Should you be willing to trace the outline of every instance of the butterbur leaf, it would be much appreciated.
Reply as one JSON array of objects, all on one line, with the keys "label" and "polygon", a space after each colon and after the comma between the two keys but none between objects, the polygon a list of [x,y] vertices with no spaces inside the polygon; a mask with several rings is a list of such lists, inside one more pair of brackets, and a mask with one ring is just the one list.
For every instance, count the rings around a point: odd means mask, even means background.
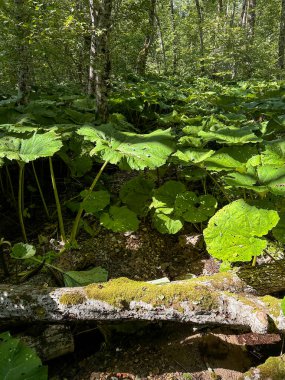
[{"label": "butterbur leaf", "polygon": [[266,143],[264,152],[262,152],[261,157],[262,163],[264,166],[269,165],[277,167],[279,166],[283,166],[285,163],[285,141],[284,139],[282,140],[274,141]]},{"label": "butterbur leaf", "polygon": [[199,223],[204,221],[214,214],[217,206],[217,202],[215,198],[211,195],[205,195],[198,197],[194,192],[190,192],[186,191],[186,192],[177,195],[175,202],[174,210],[175,214],[182,217],[185,221],[193,223]]},{"label": "butterbur leaf", "polygon": [[242,172],[246,170],[246,164],[249,159],[257,153],[256,148],[249,146],[235,146],[231,147],[226,147],[219,150],[209,158],[206,159],[204,163],[205,167],[209,170],[218,171],[226,170],[224,171],[235,170]]},{"label": "butterbur leaf", "polygon": [[173,157],[177,158],[178,160],[184,164],[189,164],[187,165],[200,163],[204,161],[213,155],[215,152],[214,150],[198,149],[190,148],[186,148],[188,149],[178,150],[174,155],[173,153]]},{"label": "butterbur leaf", "polygon": [[144,216],[147,214],[149,206],[151,202],[151,196],[154,185],[154,179],[146,179],[142,176],[137,176],[126,183],[121,187],[120,192],[120,199],[127,205],[130,210],[134,211],[137,215]]},{"label": "butterbur leaf", "polygon": [[100,222],[104,227],[113,231],[114,232],[121,232],[136,231],[139,226],[139,221],[135,213],[127,208],[126,206],[120,207],[115,206],[111,206],[108,213],[103,213],[100,218]]},{"label": "butterbur leaf", "polygon": [[[82,200],[82,205],[84,209],[87,213],[95,213],[103,210],[106,206],[110,204],[110,194],[108,191],[100,190],[102,191],[98,191],[92,192],[90,193],[87,198]],[[84,198],[85,198],[88,193],[88,190],[84,190],[79,194]]]},{"label": "butterbur leaf", "polygon": [[[160,187],[156,190],[154,192],[153,200],[151,206],[149,207],[160,208],[160,212],[169,214],[169,209],[173,209],[174,207],[175,200],[177,195],[186,191],[186,189],[185,185],[181,182],[177,181],[171,181],[173,180],[165,182],[161,187]],[[164,212],[164,208],[165,210],[167,212]]]},{"label": "butterbur leaf", "polygon": [[205,142],[212,141],[216,141],[222,143],[226,143],[230,145],[237,144],[244,144],[251,143],[262,142],[262,139],[257,137],[249,128],[223,128],[215,132],[209,131],[203,131],[199,132],[199,136],[202,137]]},{"label": "butterbur leaf", "polygon": [[42,366],[42,364],[34,349],[32,349],[23,344],[19,339],[14,338],[10,336],[9,332],[5,332],[0,335],[0,378],[7,380],[48,380],[48,370],[47,366]]},{"label": "butterbur leaf", "polygon": [[237,200],[226,206],[217,212],[210,220],[207,227],[203,232],[208,252],[214,257],[220,260],[231,262],[242,261],[250,261],[252,257],[260,255],[267,246],[266,239],[259,239],[268,233],[272,228],[276,226],[279,220],[278,212],[271,210],[259,209],[253,206],[248,205],[244,200]]},{"label": "butterbur leaf", "polygon": [[28,259],[32,257],[36,254],[36,250],[34,246],[27,244],[21,243],[17,243],[12,247],[11,256],[12,258],[17,259]]},{"label": "butterbur leaf", "polygon": [[159,212],[161,210],[159,208],[153,215],[152,219],[154,227],[161,233],[164,234],[175,234],[183,228],[183,223],[180,218],[176,217],[172,215],[167,215],[163,213]]},{"label": "butterbur leaf", "polygon": [[84,139],[96,143],[95,148],[91,150],[90,154],[99,156],[102,160],[117,164],[123,169],[127,169],[141,170],[145,168],[154,169],[164,165],[169,155],[173,152],[175,148],[170,129],[166,130],[157,130],[148,134],[140,134],[118,131],[110,124],[106,124],[96,127],[82,127],[76,132],[80,135],[84,136]]},{"label": "butterbur leaf", "polygon": [[83,271],[73,271],[65,272],[63,276],[65,286],[68,287],[85,286],[94,283],[102,282],[106,282],[108,279],[108,271],[101,267],[96,267],[89,270]]},{"label": "butterbur leaf", "polygon": [[27,163],[41,157],[50,157],[54,155],[62,146],[62,142],[60,140],[60,136],[56,134],[53,130],[40,134],[34,133],[31,137],[25,138],[19,138],[6,136],[6,138],[0,140],[0,157],[6,157],[10,160],[16,160],[21,161]]}]

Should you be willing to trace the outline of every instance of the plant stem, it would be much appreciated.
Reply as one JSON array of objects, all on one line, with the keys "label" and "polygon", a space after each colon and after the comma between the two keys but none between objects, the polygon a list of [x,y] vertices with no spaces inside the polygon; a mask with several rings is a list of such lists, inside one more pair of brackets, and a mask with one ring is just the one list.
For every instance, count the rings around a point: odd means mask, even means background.
[{"label": "plant stem", "polygon": [[70,237],[70,242],[73,243],[75,242],[76,237],[78,230],[79,223],[82,215],[83,209],[83,205],[82,207],[83,202],[87,200],[93,190],[99,179],[101,175],[108,163],[108,161],[105,161],[93,181],[86,195],[82,201],[79,208],[78,212],[74,221]]},{"label": "plant stem", "polygon": [[53,167],[52,160],[51,156],[50,158],[49,156],[49,164],[51,177],[54,195],[56,204],[58,219],[60,232],[62,241],[65,242],[66,242],[66,237],[65,233],[63,220],[59,198],[56,184]]},{"label": "plant stem", "polygon": [[26,244],[28,242],[25,228],[24,224],[23,215],[23,194],[24,176],[24,172],[25,164],[22,162],[18,162],[19,166],[19,179],[18,198],[18,208],[19,220],[22,232],[23,238]]},{"label": "plant stem", "polygon": [[44,198],[42,190],[37,174],[33,161],[32,164],[33,171],[37,185],[42,202],[47,216],[49,220],[50,217],[48,209]]},{"label": "plant stem", "polygon": [[257,256],[255,256],[257,255],[253,256],[252,266],[255,267],[256,265],[257,260]]}]

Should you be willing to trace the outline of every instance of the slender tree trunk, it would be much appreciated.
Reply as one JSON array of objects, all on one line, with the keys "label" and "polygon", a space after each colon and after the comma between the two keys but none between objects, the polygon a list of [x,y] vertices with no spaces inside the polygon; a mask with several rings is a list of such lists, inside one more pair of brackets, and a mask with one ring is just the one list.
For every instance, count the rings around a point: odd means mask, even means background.
[{"label": "slender tree trunk", "polygon": [[248,0],[243,0],[242,7],[241,17],[241,21],[240,22],[242,27],[246,27],[247,23],[247,18],[248,4]]},{"label": "slender tree trunk", "polygon": [[281,15],[280,23],[279,42],[279,48],[278,61],[278,65],[281,70],[283,70],[285,66],[285,59],[284,55],[285,51],[285,0],[282,0],[282,4]]},{"label": "slender tree trunk", "polygon": [[15,9],[15,13],[17,45],[17,60],[18,82],[18,104],[27,104],[28,102],[31,89],[32,79],[31,77],[32,69],[31,57],[28,39],[29,37],[29,20],[30,16],[28,7],[25,3],[25,0],[14,0]]},{"label": "slender tree trunk", "polygon": [[248,32],[251,42],[253,42],[255,30],[256,16],[256,0],[249,0],[248,20],[248,24],[249,28]]},{"label": "slender tree trunk", "polygon": [[199,0],[195,0],[196,7],[198,16],[198,26],[200,45],[201,64],[201,71],[204,75],[205,70],[204,59],[204,43],[203,24],[203,13],[200,2]]},{"label": "slender tree trunk", "polygon": [[137,66],[136,70],[139,75],[145,75],[146,69],[146,65],[149,52],[152,43],[154,38],[155,13],[156,1],[157,0],[150,0],[149,7],[149,21],[147,31],[145,37],[144,45],[142,49],[139,53],[137,60]]},{"label": "slender tree trunk", "polygon": [[173,74],[174,76],[177,72],[178,54],[178,44],[175,19],[174,5],[173,0],[170,0],[171,21],[172,32],[173,36]]},{"label": "slender tree trunk", "polygon": [[222,15],[224,10],[224,7],[223,0],[218,0],[218,11],[220,15]]},{"label": "slender tree trunk", "polygon": [[111,22],[112,0],[101,0],[96,2],[93,0],[89,0],[89,4],[92,33],[91,31],[90,52],[90,59],[88,87],[88,94],[96,96],[97,111],[100,118],[103,122],[106,122],[108,118],[108,107],[107,100],[108,102],[109,83],[111,67],[109,48],[109,35],[111,26]]},{"label": "slender tree trunk", "polygon": [[236,5],[236,0],[234,0],[233,5],[231,16],[230,25],[231,28],[233,28],[235,24],[236,7],[237,3]]},{"label": "slender tree trunk", "polygon": [[162,32],[161,25],[159,17],[157,13],[155,13],[155,15],[157,26],[159,40],[160,46],[162,52],[163,60],[164,73],[168,72],[167,71],[166,53],[165,48],[164,40]]}]

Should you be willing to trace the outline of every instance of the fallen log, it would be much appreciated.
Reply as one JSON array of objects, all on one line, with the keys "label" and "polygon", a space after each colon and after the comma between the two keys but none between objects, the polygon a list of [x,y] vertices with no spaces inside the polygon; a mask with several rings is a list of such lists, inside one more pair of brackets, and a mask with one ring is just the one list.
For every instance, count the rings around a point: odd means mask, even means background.
[{"label": "fallen log", "polygon": [[107,283],[89,285],[85,287],[69,288],[37,288],[29,286],[0,285],[0,321],[9,321],[13,320],[29,322],[36,321],[41,322],[86,321],[124,321],[131,320],[154,321],[174,321],[191,323],[195,325],[215,325],[226,326],[262,334],[270,332],[276,332],[285,330],[285,318],[280,308],[280,300],[270,296],[258,297],[252,294],[233,293],[237,290],[251,292],[251,288],[234,274],[227,273],[161,285],[156,285],[145,282],[138,282],[123,278],[112,280]]},{"label": "fallen log", "polygon": [[35,349],[40,358],[44,361],[48,361],[55,358],[74,352],[74,341],[73,336],[69,327],[62,325],[49,325],[45,327],[40,332],[36,331],[30,333],[28,331],[16,336],[24,343],[30,347]]}]

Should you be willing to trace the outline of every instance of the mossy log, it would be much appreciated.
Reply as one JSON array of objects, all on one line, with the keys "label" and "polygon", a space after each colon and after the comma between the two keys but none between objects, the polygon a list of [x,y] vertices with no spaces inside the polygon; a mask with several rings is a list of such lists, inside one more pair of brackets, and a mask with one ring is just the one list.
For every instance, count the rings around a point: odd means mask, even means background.
[{"label": "mossy log", "polygon": [[285,355],[282,355],[278,357],[271,357],[267,359],[265,363],[262,364],[255,368],[252,368],[242,376],[239,380],[284,380],[285,378]]},{"label": "mossy log", "polygon": [[235,275],[229,273],[197,278],[180,282],[175,282],[163,285],[156,285],[145,282],[139,282],[121,278],[104,283],[75,288],[37,288],[29,286],[18,286],[4,285],[0,286],[0,321],[5,322],[11,320],[31,322],[31,321],[48,322],[77,321],[81,320],[88,321],[124,321],[128,320],[188,322],[197,325],[216,325],[237,328],[263,334],[264,333],[285,330],[285,319],[280,308],[280,300],[270,296],[258,297],[252,294],[245,294],[246,290],[252,290]]}]

